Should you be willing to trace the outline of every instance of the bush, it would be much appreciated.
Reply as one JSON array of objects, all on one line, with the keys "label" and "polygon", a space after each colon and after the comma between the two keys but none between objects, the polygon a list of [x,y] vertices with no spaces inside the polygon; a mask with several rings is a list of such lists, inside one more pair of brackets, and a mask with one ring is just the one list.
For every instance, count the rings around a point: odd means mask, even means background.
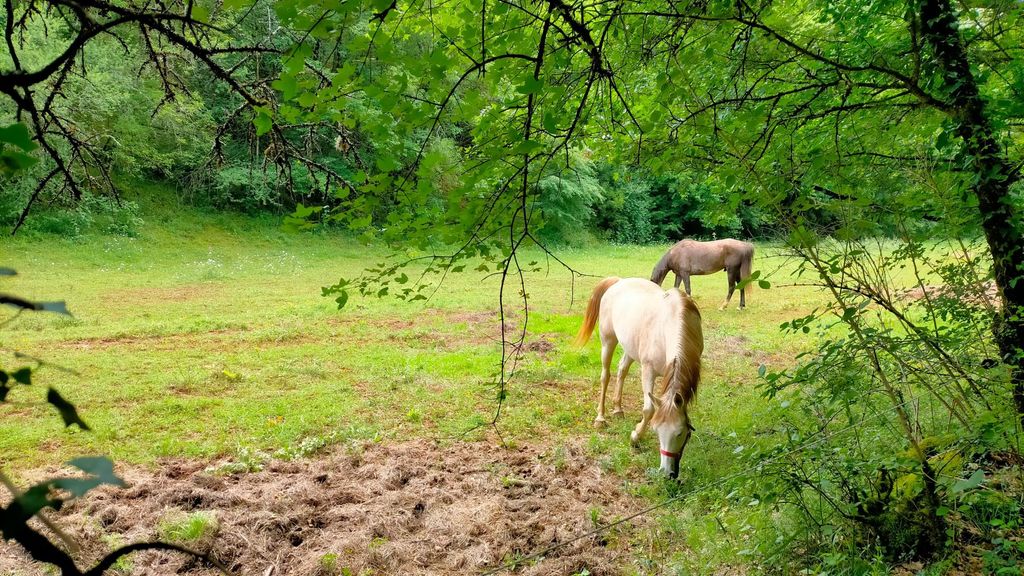
[{"label": "bush", "polygon": [[616,243],[637,244],[646,244],[655,240],[655,230],[651,220],[653,203],[649,193],[649,187],[646,181],[636,180],[626,184],[622,189],[621,202],[612,219],[612,227],[610,231],[610,239]]},{"label": "bush", "polygon": [[[136,202],[115,199],[108,196],[87,193],[76,204],[70,204],[66,201],[50,203],[44,193],[35,202],[21,230],[28,233],[38,233],[73,238],[92,232],[122,236],[134,237],[143,223]],[[30,198],[34,184],[29,178],[23,178],[0,190],[0,225],[8,230],[13,229]]]},{"label": "bush", "polygon": [[281,206],[280,198],[274,184],[273,172],[265,173],[258,165],[240,163],[223,168],[215,172],[208,193],[208,199],[216,207],[233,209],[250,212],[275,208]]},{"label": "bush", "polygon": [[536,205],[540,212],[540,218],[533,221],[538,230],[538,236],[544,242],[554,244],[579,244],[586,240],[594,220],[593,206],[603,199],[603,191],[599,183],[595,178],[592,163],[577,153],[573,155],[573,168],[544,177],[538,182]]},{"label": "bush", "polygon": [[604,190],[604,199],[596,208],[595,227],[615,242],[640,244],[654,242],[672,242],[685,238],[706,239],[741,236],[747,237],[760,235],[768,231],[769,221],[758,208],[740,200],[740,195],[728,193],[690,173],[670,173],[654,176],[641,170],[606,164],[598,168],[598,178]]}]

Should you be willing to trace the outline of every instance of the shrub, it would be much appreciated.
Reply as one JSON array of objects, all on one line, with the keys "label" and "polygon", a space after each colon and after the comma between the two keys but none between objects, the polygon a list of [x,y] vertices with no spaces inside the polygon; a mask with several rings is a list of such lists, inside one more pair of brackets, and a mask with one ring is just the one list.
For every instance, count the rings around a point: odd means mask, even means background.
[{"label": "shrub", "polygon": [[543,241],[554,244],[578,244],[586,240],[593,221],[593,206],[603,199],[602,188],[594,176],[592,163],[577,153],[573,155],[573,167],[555,174],[546,176],[537,183],[536,204],[541,216],[533,221],[534,226],[538,227],[538,236]]}]

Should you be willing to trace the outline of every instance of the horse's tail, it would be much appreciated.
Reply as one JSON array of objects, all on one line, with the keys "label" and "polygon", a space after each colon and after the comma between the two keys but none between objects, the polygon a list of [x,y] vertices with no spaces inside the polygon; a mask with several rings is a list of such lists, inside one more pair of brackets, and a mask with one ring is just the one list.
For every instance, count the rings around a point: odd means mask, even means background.
[{"label": "horse's tail", "polygon": [[[752,262],[754,254],[754,245],[751,243],[745,243],[745,249],[742,256],[740,271],[740,281],[747,279],[752,274]],[[746,285],[747,292],[751,294],[757,282],[751,282]]]},{"label": "horse's tail", "polygon": [[621,279],[617,277],[609,277],[600,281],[594,289],[584,316],[584,321],[574,341],[575,346],[582,346],[586,344],[590,337],[597,322],[600,309],[600,302],[603,296],[608,289]]},{"label": "horse's tail", "polygon": [[670,264],[672,249],[670,248],[658,262],[653,269],[650,280],[658,285],[662,284],[670,269]]},{"label": "horse's tail", "polygon": [[680,292],[682,303],[682,332],[673,375],[673,386],[682,396],[682,408],[688,406],[695,397],[700,379],[701,365],[701,357],[704,347],[700,312],[692,298]]}]

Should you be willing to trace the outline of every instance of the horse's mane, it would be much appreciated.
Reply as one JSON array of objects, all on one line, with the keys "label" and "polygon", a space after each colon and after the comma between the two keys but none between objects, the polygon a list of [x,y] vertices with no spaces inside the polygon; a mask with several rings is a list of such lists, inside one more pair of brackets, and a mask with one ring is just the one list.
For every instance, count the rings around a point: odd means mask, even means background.
[{"label": "horse's mane", "polygon": [[666,376],[667,384],[662,398],[661,409],[655,415],[656,419],[669,408],[674,406],[675,395],[680,394],[682,401],[678,409],[685,409],[695,397],[700,379],[701,363],[701,356],[703,349],[703,340],[700,313],[692,299],[678,290],[670,290],[666,296],[674,292],[679,296],[681,304],[680,309],[678,340],[675,357],[672,361],[672,369]]}]

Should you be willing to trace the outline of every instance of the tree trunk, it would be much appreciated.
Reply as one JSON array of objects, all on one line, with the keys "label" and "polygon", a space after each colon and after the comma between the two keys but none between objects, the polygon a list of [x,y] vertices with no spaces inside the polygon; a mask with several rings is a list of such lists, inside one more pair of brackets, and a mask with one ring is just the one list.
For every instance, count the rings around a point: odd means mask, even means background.
[{"label": "tree trunk", "polygon": [[1010,366],[1014,401],[1019,417],[1024,425],[1024,272],[1024,230],[1020,229],[1022,214],[1010,196],[1010,188],[1018,178],[996,138],[975,78],[972,72],[963,40],[959,33],[957,19],[948,0],[920,0],[919,9],[922,36],[934,53],[935,60],[943,77],[944,98],[949,104],[948,112],[958,125],[957,130],[971,159],[974,178],[972,188],[979,201],[983,229],[992,256],[996,283],[1002,296],[1003,309],[993,325],[994,336],[1004,362]]}]

